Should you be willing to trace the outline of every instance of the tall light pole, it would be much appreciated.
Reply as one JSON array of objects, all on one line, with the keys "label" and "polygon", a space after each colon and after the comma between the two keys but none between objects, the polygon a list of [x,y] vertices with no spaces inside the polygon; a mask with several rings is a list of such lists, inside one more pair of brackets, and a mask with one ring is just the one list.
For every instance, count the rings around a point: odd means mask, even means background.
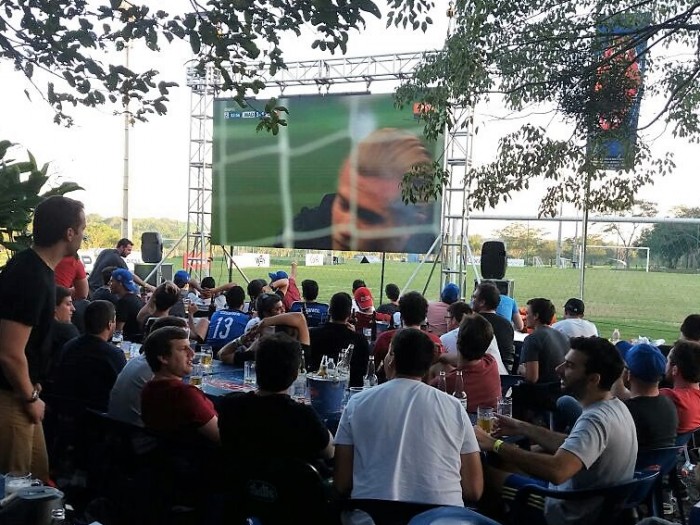
[{"label": "tall light pole", "polygon": [[[129,183],[130,174],[129,171],[129,129],[131,125],[131,117],[129,109],[129,98],[127,92],[126,97],[124,119],[124,147],[123,170],[123,192],[122,209],[121,232],[122,237],[131,239],[133,234],[132,225],[130,214]],[[125,66],[127,70],[130,66],[129,61],[130,41],[125,44]],[[121,11],[126,11],[134,6],[126,0],[122,0],[118,9]]]}]

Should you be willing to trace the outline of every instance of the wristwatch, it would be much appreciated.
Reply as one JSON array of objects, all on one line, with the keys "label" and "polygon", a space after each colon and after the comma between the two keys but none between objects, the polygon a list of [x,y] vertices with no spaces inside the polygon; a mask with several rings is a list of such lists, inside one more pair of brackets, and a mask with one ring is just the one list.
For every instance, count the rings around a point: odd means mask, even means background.
[{"label": "wristwatch", "polygon": [[34,387],[31,395],[29,399],[25,399],[25,403],[31,404],[32,403],[36,402],[39,398],[40,392],[38,388]]}]

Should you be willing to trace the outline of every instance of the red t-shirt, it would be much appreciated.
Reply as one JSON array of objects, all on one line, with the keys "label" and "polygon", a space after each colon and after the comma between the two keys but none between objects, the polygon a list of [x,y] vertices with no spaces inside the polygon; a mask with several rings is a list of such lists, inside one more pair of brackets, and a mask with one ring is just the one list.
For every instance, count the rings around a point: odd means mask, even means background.
[{"label": "red t-shirt", "polygon": [[74,257],[70,256],[66,256],[59,262],[54,271],[55,275],[55,282],[57,285],[69,288],[73,287],[75,281],[86,278],[85,268],[82,262]]},{"label": "red t-shirt", "polygon": [[170,380],[151,380],[144,387],[142,391],[142,419],[146,428],[168,435],[181,436],[185,432],[195,431],[210,421],[217,413],[212,403],[201,390],[178,379]]},{"label": "red t-shirt", "polygon": [[[496,408],[498,399],[501,395],[501,383],[497,363],[492,355],[487,354],[479,360],[470,362],[461,367],[467,398],[468,412],[477,412],[478,406]],[[446,375],[447,393],[451,394],[454,389],[457,368]],[[431,383],[432,386],[437,386],[438,379],[436,376]]]},{"label": "red t-shirt", "polygon": [[288,278],[289,283],[285,294],[282,300],[286,312],[290,312],[293,303],[301,300],[301,296],[299,290],[293,277]]},{"label": "red t-shirt", "polygon": [[[374,348],[374,354],[375,364],[378,368],[379,365],[385,358],[388,353],[391,341],[398,330],[389,330],[380,334],[376,341]],[[437,361],[438,357],[443,353],[445,353],[445,350],[439,337],[429,332],[425,332],[435,344],[434,361]]]},{"label": "red t-shirt", "polygon": [[687,432],[700,428],[700,389],[684,388],[662,388],[659,393],[668,397],[672,400],[676,407],[678,416],[678,425],[677,434],[681,434]]}]

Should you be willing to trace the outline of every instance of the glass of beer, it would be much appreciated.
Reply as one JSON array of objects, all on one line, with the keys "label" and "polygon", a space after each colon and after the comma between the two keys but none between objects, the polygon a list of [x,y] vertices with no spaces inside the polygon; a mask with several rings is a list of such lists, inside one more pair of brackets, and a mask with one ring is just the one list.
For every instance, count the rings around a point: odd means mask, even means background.
[{"label": "glass of beer", "polygon": [[479,406],[477,410],[477,425],[483,430],[489,434],[491,434],[493,430],[494,414],[494,409],[491,407],[483,407]]},{"label": "glass of beer", "polygon": [[204,344],[200,346],[200,351],[201,357],[200,362],[204,367],[206,372],[210,372],[211,370],[213,359],[213,351],[211,345]]},{"label": "glass of beer", "polygon": [[202,387],[203,377],[204,373],[202,365],[193,365],[192,373],[190,375],[189,380],[189,384],[201,389]]}]

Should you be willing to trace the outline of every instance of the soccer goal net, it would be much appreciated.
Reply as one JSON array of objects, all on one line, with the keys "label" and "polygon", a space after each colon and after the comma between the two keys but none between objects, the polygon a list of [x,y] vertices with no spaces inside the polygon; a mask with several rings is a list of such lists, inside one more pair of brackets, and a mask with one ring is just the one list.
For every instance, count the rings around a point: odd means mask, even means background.
[{"label": "soccer goal net", "polygon": [[619,246],[587,245],[586,262],[587,266],[602,267],[607,267],[615,269],[649,271],[650,253],[649,247],[627,246]]}]

